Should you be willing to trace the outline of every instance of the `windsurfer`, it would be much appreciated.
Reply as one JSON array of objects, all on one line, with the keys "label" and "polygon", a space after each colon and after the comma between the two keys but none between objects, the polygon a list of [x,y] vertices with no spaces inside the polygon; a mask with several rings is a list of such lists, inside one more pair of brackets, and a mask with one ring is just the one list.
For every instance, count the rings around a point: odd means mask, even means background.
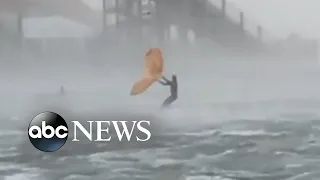
[{"label": "windsurfer", "polygon": [[167,85],[170,86],[170,93],[171,93],[169,97],[163,102],[162,107],[166,107],[173,103],[178,97],[178,88],[177,77],[176,75],[172,75],[172,79],[171,81],[166,78],[163,75],[162,78],[163,79],[159,80],[160,85],[161,84],[167,86]]}]

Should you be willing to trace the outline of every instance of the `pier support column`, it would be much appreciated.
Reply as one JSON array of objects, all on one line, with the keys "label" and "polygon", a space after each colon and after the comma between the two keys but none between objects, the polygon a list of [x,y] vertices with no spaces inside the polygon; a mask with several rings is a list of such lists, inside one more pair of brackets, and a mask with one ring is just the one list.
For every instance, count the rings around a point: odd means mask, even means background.
[{"label": "pier support column", "polygon": [[259,25],[257,28],[257,37],[261,42],[262,40],[262,27]]},{"label": "pier support column", "polygon": [[107,20],[106,15],[107,11],[106,8],[106,0],[102,0],[102,34],[104,35],[106,32],[106,26],[107,26],[106,22]]},{"label": "pier support column", "polygon": [[142,0],[137,0],[136,2],[138,6],[137,24],[137,35],[136,35],[138,39],[138,42],[142,42],[143,40],[142,36],[143,26],[144,22],[143,24],[143,7],[141,6],[143,6],[142,2],[143,4]]},{"label": "pier support column", "polygon": [[240,12],[240,25],[241,29],[244,29],[244,13],[242,12]]},{"label": "pier support column", "polygon": [[226,15],[226,0],[220,0],[222,1],[222,5],[221,9],[223,17],[227,16]]},{"label": "pier support column", "polygon": [[23,26],[23,13],[21,12],[19,12],[17,16],[18,16],[17,19],[17,26],[18,30],[17,28],[18,40],[18,47],[20,52],[24,51],[23,50],[23,41],[24,37]]}]

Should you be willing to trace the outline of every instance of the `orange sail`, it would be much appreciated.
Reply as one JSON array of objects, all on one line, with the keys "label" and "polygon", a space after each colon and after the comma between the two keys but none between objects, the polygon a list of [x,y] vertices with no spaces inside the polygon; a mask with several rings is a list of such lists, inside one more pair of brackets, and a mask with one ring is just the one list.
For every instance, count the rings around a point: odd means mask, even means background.
[{"label": "orange sail", "polygon": [[160,79],[161,79],[163,70],[164,62],[161,51],[159,48],[152,48],[146,53],[145,58],[145,60],[144,75],[142,79],[134,84],[131,90],[131,95],[137,95],[142,93],[148,89],[152,84]]}]

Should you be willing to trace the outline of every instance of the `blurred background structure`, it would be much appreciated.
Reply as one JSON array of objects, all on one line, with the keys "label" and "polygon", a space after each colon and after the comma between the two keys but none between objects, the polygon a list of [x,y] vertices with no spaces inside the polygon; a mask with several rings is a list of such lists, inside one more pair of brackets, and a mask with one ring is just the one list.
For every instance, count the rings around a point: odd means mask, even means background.
[{"label": "blurred background structure", "polygon": [[67,55],[69,57],[90,54],[114,56],[129,55],[121,52],[133,52],[129,57],[141,56],[141,52],[145,52],[148,48],[153,46],[162,47],[167,51],[183,52],[208,53],[223,55],[245,55],[249,56],[263,54],[261,55],[280,56],[284,58],[300,58],[317,59],[317,40],[305,40],[293,35],[285,40],[280,40],[273,37],[260,25],[255,24],[247,18],[245,13],[231,5],[225,0],[91,0],[54,0],[1,0],[0,5],[0,55],[23,55],[20,57],[33,56],[49,56],[54,57]]}]

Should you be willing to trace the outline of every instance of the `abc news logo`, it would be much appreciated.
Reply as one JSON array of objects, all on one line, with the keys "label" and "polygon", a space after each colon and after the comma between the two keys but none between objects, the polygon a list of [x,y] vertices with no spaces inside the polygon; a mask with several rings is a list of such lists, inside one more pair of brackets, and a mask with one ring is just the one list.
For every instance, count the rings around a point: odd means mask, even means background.
[{"label": "abc news logo", "polygon": [[[63,147],[68,139],[69,133],[70,132],[68,126],[66,122],[59,114],[52,112],[42,112],[32,119],[29,125],[28,129],[28,133],[29,139],[32,145],[39,150],[45,152],[53,152],[58,150]],[[130,124],[126,121],[90,121],[82,122],[89,124],[89,129],[87,129],[78,121],[71,121],[73,125],[73,137],[72,141],[81,141],[77,138],[80,131],[89,141],[93,141],[100,142],[104,141],[106,142],[111,141],[112,137],[110,134],[107,139],[103,137],[109,134],[109,128],[113,127],[117,137],[116,139],[120,142],[124,140],[124,136],[126,136],[127,141],[131,141],[134,129],[136,129],[147,136],[145,138],[141,138],[136,135],[136,141],[148,141],[151,137],[151,131],[146,127],[150,127],[150,121],[141,120],[143,121],[131,121]],[[93,140],[93,127],[94,123],[96,126],[96,139]],[[131,126],[132,125],[131,129],[127,126]]]}]

